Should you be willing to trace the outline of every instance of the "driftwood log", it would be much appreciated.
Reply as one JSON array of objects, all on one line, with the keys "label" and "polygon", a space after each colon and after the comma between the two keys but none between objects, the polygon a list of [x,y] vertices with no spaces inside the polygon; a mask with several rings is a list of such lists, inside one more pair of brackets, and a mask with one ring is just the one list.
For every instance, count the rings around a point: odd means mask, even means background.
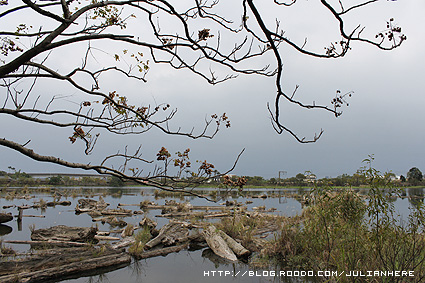
[{"label": "driftwood log", "polygon": [[186,243],[178,245],[175,246],[167,247],[166,247],[149,251],[145,251],[139,255],[136,256],[137,259],[144,259],[159,256],[164,256],[171,253],[178,252],[186,248],[187,248],[188,244]]},{"label": "driftwood log", "polygon": [[132,211],[133,210],[127,210],[125,209],[120,208],[116,209],[105,209],[99,212],[103,215],[114,216],[131,216],[133,214]]},{"label": "driftwood log", "polygon": [[238,257],[245,257],[250,255],[252,253],[244,247],[239,243],[222,231],[220,230],[218,230],[219,235],[222,237],[229,247],[236,255]]},{"label": "driftwood log", "polygon": [[136,242],[136,241],[134,237],[128,237],[126,238],[125,238],[113,245],[112,244],[112,249],[120,249],[131,245],[132,244]]},{"label": "driftwood log", "polygon": [[78,203],[75,209],[76,213],[82,213],[96,211],[100,211],[105,209],[109,204],[108,205],[100,195],[99,197],[99,201],[98,201],[91,199],[80,199],[79,198]]},{"label": "driftwood log", "polygon": [[33,246],[44,246],[42,247],[49,246],[70,247],[82,247],[89,246],[92,244],[79,242],[63,241],[54,240],[36,241],[13,240],[5,240],[2,242],[6,243],[19,244],[29,244]]},{"label": "driftwood log", "polygon": [[161,228],[158,235],[154,238],[148,242],[146,243],[145,247],[146,249],[150,249],[155,246],[161,243],[167,246],[169,246],[175,244],[176,242],[180,242],[181,239],[188,236],[189,234],[188,227],[188,223],[175,222],[171,222]]},{"label": "driftwood log", "polygon": [[91,227],[70,227],[62,225],[58,226],[54,226],[50,228],[34,230],[31,234],[31,239],[34,241],[41,241],[54,240],[59,241],[80,242],[98,242],[94,237],[97,232],[97,228]]},{"label": "driftwood log", "polygon": [[82,248],[74,248],[70,249],[61,249],[47,255],[36,256],[28,259],[10,260],[0,263],[0,282],[4,283],[15,282],[44,282],[49,280],[60,279],[69,276],[79,277],[84,275],[84,272],[89,272],[97,270],[101,268],[114,267],[121,267],[127,265],[131,262],[131,258],[128,254],[108,249]]},{"label": "driftwood log", "polygon": [[217,228],[212,225],[211,225],[204,229],[203,234],[208,244],[208,245],[215,254],[221,257],[231,261],[237,261],[237,258],[233,251],[230,248],[226,242],[220,235],[220,234],[217,229]]},{"label": "driftwood log", "polygon": [[100,241],[100,240],[107,241],[117,241],[121,239],[117,237],[108,236],[96,235],[95,235],[94,238]]},{"label": "driftwood log", "polygon": [[70,206],[71,204],[71,202],[69,201],[54,201],[52,202],[48,202],[47,201],[46,206],[51,207],[58,205],[65,206]]}]

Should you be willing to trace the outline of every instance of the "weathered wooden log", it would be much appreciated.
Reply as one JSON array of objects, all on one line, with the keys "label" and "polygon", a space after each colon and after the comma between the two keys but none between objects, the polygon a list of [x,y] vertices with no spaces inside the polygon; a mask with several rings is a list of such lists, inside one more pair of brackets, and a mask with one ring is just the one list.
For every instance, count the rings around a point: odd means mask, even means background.
[{"label": "weathered wooden log", "polygon": [[43,241],[32,241],[14,240],[6,240],[2,241],[5,243],[20,244],[40,245],[49,245],[67,247],[71,247],[73,246],[78,247],[82,247],[89,246],[92,244],[78,242],[64,241],[51,240]]},{"label": "weathered wooden log", "polygon": [[102,197],[103,196],[99,196],[99,201],[98,201],[91,199],[80,199],[79,198],[78,203],[75,209],[76,213],[81,213],[93,211],[100,211],[105,209],[109,204],[106,203]]},{"label": "weathered wooden log", "polygon": [[121,239],[117,237],[115,237],[107,236],[95,235],[94,238],[98,240],[113,241],[117,241]]},{"label": "weathered wooden log", "polygon": [[35,241],[40,241],[55,240],[59,241],[82,242],[97,242],[94,238],[97,232],[97,228],[91,227],[70,227],[62,225],[54,226],[50,228],[34,230],[31,234],[31,239]]},{"label": "weathered wooden log", "polygon": [[155,215],[155,217],[173,218],[182,217],[190,216],[193,217],[203,217],[205,213],[203,212],[171,212],[173,213],[168,213],[159,215]]},{"label": "weathered wooden log", "polygon": [[132,210],[128,210],[120,208],[118,209],[106,209],[99,212],[103,215],[125,216],[129,216],[132,215]]},{"label": "weathered wooden log", "polygon": [[127,224],[128,223],[124,221],[119,219],[116,217],[108,217],[107,221],[105,222],[112,226],[114,226],[125,227]]},{"label": "weathered wooden log", "polygon": [[146,226],[151,230],[155,229],[157,225],[157,222],[154,221],[147,217],[144,217],[142,221],[139,222],[139,226],[141,227],[145,227]]},{"label": "weathered wooden log", "polygon": [[13,217],[11,213],[0,213],[0,223],[5,223],[10,221],[13,220]]},{"label": "weathered wooden log", "polygon": [[147,251],[135,256],[138,259],[144,259],[159,256],[164,256],[171,253],[178,252],[186,248],[188,244],[186,243],[180,245],[168,247]]},{"label": "weathered wooden log", "polygon": [[[109,254],[102,256],[81,260],[76,260],[73,262],[63,264],[60,262],[55,262],[56,266],[48,268],[44,268],[41,266],[36,270],[20,272],[3,276],[0,277],[0,282],[4,283],[19,282],[43,282],[49,280],[60,278],[74,274],[79,274],[90,271],[108,267],[128,265],[131,261],[131,257],[125,253],[115,253],[113,254]],[[21,270],[26,270],[26,268],[21,268]],[[75,258],[78,259],[77,255]]]},{"label": "weathered wooden log", "polygon": [[20,207],[18,207],[18,214],[17,219],[18,223],[21,223],[22,221],[23,213],[23,209]]},{"label": "weathered wooden log", "polygon": [[94,222],[98,222],[107,223],[111,225],[112,226],[118,226],[123,227],[127,225],[127,222],[120,220],[116,217],[112,216],[106,216],[108,217],[93,218],[92,221]]},{"label": "weathered wooden log", "polygon": [[121,235],[122,238],[129,237],[133,235],[134,233],[134,226],[131,224],[130,224],[126,226],[122,232]]},{"label": "weathered wooden log", "polygon": [[220,235],[217,231],[216,227],[212,225],[211,225],[204,229],[203,234],[208,244],[208,245],[215,254],[221,257],[231,261],[237,261],[237,257],[229,247],[226,242]]},{"label": "weathered wooden log", "polygon": [[120,249],[131,245],[132,244],[136,242],[135,238],[133,237],[128,237],[121,240],[122,241],[115,243],[113,246],[112,244],[112,249]]},{"label": "weathered wooden log", "polygon": [[218,206],[194,206],[193,205],[192,210],[224,210],[229,209],[228,207]]},{"label": "weathered wooden log", "polygon": [[150,249],[155,246],[161,243],[165,245],[171,245],[179,241],[179,239],[188,236],[189,232],[187,226],[188,228],[188,223],[171,222],[161,228],[158,235],[147,243],[146,243],[145,247],[146,249]]},{"label": "weathered wooden log", "polygon": [[54,201],[52,202],[47,202],[46,205],[50,207],[58,205],[65,206],[69,206],[71,205],[71,201]]},{"label": "weathered wooden log", "polygon": [[230,213],[216,213],[205,215],[204,214],[203,218],[210,218],[221,217],[225,217],[233,215],[233,214],[229,212]]},{"label": "weathered wooden log", "polygon": [[3,206],[3,209],[13,208],[17,206],[15,205],[7,205]]},{"label": "weathered wooden log", "polygon": [[97,218],[92,218],[92,221],[95,222],[104,222],[108,221],[111,217],[99,217]]},{"label": "weathered wooden log", "polygon": [[250,255],[251,253],[250,251],[245,248],[239,243],[222,231],[220,230],[218,230],[219,235],[223,238],[232,251],[235,253],[237,257],[245,257]]},{"label": "weathered wooden log", "polygon": [[17,209],[29,209],[34,208],[34,206],[28,205],[22,205],[17,207],[19,208]]},{"label": "weathered wooden log", "polygon": [[118,203],[117,207],[118,205],[118,207],[121,206],[135,206],[140,207],[140,204],[126,204]]}]

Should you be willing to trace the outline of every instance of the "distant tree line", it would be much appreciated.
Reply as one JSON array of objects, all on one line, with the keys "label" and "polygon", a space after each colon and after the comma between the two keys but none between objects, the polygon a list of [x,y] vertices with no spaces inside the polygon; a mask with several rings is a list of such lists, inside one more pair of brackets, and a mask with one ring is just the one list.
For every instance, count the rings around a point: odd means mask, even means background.
[{"label": "distant tree line", "polygon": [[[328,177],[319,179],[309,171],[306,172],[296,174],[296,176],[287,178],[274,178],[266,179],[261,176],[243,176],[246,181],[245,187],[253,186],[260,187],[299,187],[316,185],[317,186],[333,186],[342,187],[346,186],[357,187],[368,185],[366,177],[360,170],[352,175],[344,174],[334,177]],[[111,176],[107,178],[100,178],[84,176],[80,178],[74,178],[67,176],[58,175],[43,179],[33,178],[28,174],[9,166],[10,172],[0,171],[0,185],[13,185],[17,186],[24,185],[32,185],[36,186],[41,185],[70,186],[106,186],[121,187],[127,185],[133,185],[136,183],[128,182],[124,182],[117,177]],[[425,186],[424,175],[417,167],[413,167],[407,172],[406,177],[402,175],[398,177],[392,173],[386,173],[383,177],[390,182],[404,186]],[[209,185],[219,187],[224,181],[217,178],[209,180]],[[230,179],[236,182],[241,177],[231,174]],[[184,180],[183,177],[180,181]]]}]

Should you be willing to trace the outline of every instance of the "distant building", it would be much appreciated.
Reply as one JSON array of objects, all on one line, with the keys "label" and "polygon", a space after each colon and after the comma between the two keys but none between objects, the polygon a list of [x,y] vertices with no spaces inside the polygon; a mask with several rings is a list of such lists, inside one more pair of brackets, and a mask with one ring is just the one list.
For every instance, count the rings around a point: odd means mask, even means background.
[{"label": "distant building", "polygon": [[304,182],[308,183],[312,183],[316,182],[317,178],[318,177],[314,174],[307,174],[309,175],[305,175],[305,177]]}]

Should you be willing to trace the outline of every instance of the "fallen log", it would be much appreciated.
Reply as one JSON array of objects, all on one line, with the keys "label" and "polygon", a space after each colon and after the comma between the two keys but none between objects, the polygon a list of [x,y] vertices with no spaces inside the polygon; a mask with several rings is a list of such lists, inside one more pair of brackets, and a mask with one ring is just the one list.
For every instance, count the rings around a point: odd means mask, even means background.
[{"label": "fallen log", "polygon": [[142,253],[134,256],[138,259],[144,259],[159,256],[164,256],[171,253],[178,252],[186,248],[187,248],[188,244],[186,243],[180,245],[168,247],[163,248],[149,251],[145,251]]},{"label": "fallen log", "polygon": [[118,203],[117,207],[118,205],[118,207],[123,206],[135,206],[140,207],[140,204],[126,204]]},{"label": "fallen log", "polygon": [[218,230],[219,235],[223,238],[232,251],[239,257],[245,257],[250,255],[252,253],[244,247],[239,243],[222,231],[220,230]]},{"label": "fallen log", "polygon": [[128,210],[120,208],[118,209],[106,209],[99,212],[103,215],[114,216],[131,216],[132,214],[132,210]]},{"label": "fallen log", "polygon": [[36,241],[40,241],[55,240],[59,241],[80,242],[98,242],[94,238],[97,232],[97,228],[91,227],[70,227],[62,225],[55,226],[45,229],[40,229],[32,231],[31,236],[31,240]]},{"label": "fallen log", "polygon": [[71,201],[55,201],[51,202],[47,202],[46,204],[48,207],[52,207],[58,205],[66,206],[70,206],[71,205]]},{"label": "fallen log", "polygon": [[[34,260],[6,262],[0,264],[0,269],[5,270],[10,274],[0,276],[0,282],[6,283],[19,282],[42,282],[66,277],[75,274],[81,275],[85,272],[96,270],[107,267],[128,265],[131,261],[131,257],[125,253],[118,253],[112,250],[106,252],[89,249],[86,253],[73,254],[71,250],[71,254],[63,253],[54,256],[50,255],[46,258],[38,258],[35,262]],[[93,258],[95,253],[100,253],[100,256]]]},{"label": "fallen log", "polygon": [[140,227],[144,227],[146,226],[151,230],[156,228],[157,224],[158,223],[154,221],[147,217],[144,217],[139,223]]},{"label": "fallen log", "polygon": [[95,235],[94,238],[98,240],[113,241],[117,241],[121,239],[117,237],[115,237],[107,236]]},{"label": "fallen log", "polygon": [[220,206],[194,206],[193,205],[192,210],[222,210],[229,209],[231,208]]},{"label": "fallen log", "polygon": [[91,199],[80,199],[79,198],[78,203],[75,209],[76,213],[82,213],[87,212],[104,210],[109,204],[108,204],[103,200],[102,196],[99,196],[99,201],[98,201]]},{"label": "fallen log", "polygon": [[230,249],[225,240],[221,237],[216,228],[212,225],[211,225],[204,229],[203,234],[208,244],[208,245],[215,254],[221,257],[231,261],[237,261],[237,258],[233,251]]},{"label": "fallen log", "polygon": [[117,244],[112,245],[112,249],[120,249],[128,246],[136,242],[135,238],[133,237],[128,237],[121,240],[122,241],[115,243]]},{"label": "fallen log", "polygon": [[184,217],[188,216],[195,217],[203,217],[205,213],[203,212],[176,212],[172,213],[168,213],[159,215],[155,215],[155,217],[171,218]]},{"label": "fallen log", "polygon": [[15,205],[7,205],[3,206],[3,209],[13,208],[17,206]]},{"label": "fallen log", "polygon": [[111,225],[112,226],[118,226],[123,227],[127,225],[126,221],[120,220],[116,217],[112,216],[106,216],[108,217],[93,218],[92,221],[94,222],[98,222],[98,221],[103,223],[107,223]]},{"label": "fallen log", "polygon": [[34,240],[30,241],[18,240],[5,240],[2,242],[6,243],[17,244],[21,244],[40,245],[50,245],[66,247],[74,246],[77,247],[84,247],[89,246],[92,244],[86,243],[77,242],[65,241],[52,240],[40,241]]},{"label": "fallen log", "polygon": [[232,216],[233,214],[229,212],[230,213],[216,213],[205,215],[204,214],[203,218],[210,218],[221,217]]},{"label": "fallen log", "polygon": [[158,235],[154,238],[148,242],[146,243],[145,247],[146,249],[150,249],[157,245],[161,243],[165,245],[171,245],[175,243],[180,241],[179,239],[183,238],[189,235],[188,227],[188,223],[171,222],[161,228]]}]

